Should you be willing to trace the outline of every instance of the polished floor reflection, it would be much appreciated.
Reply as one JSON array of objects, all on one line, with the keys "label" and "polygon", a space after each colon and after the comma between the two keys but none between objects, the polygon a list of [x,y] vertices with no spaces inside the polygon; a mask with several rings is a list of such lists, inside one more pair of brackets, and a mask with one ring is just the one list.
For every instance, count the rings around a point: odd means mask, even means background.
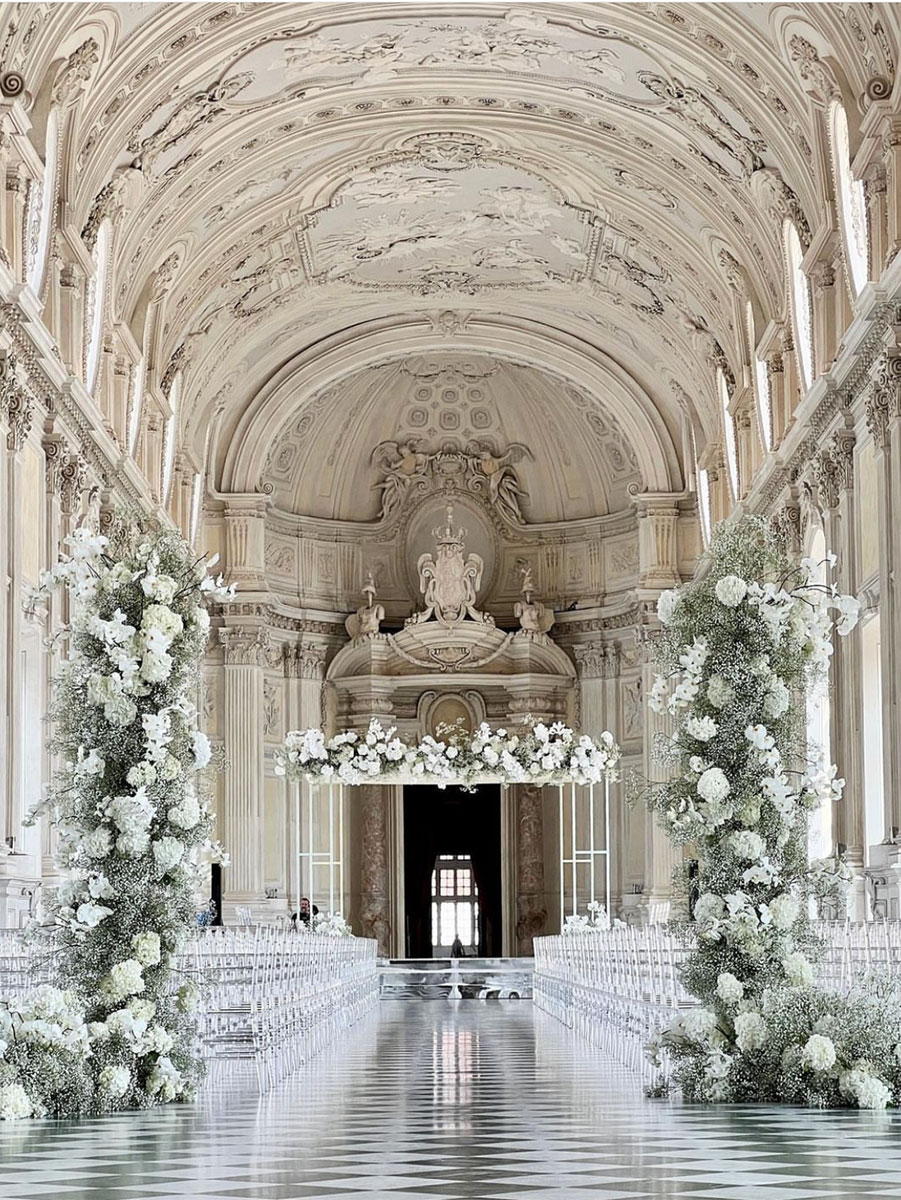
[{"label": "polished floor reflection", "polygon": [[157,1200],[161,1197],[263,1200],[301,1200],[394,1197],[409,1200],[507,1200],[634,1200],[641,1197],[677,1197],[682,1200],[795,1200],[820,1197],[901,1197],[901,1115],[748,1107],[698,1108],[644,1099],[636,1078],[523,1002],[392,1001],[312,1067],[260,1100],[246,1081],[211,1088],[202,1102],[84,1122],[46,1122],[0,1125],[0,1197],[19,1200]]}]

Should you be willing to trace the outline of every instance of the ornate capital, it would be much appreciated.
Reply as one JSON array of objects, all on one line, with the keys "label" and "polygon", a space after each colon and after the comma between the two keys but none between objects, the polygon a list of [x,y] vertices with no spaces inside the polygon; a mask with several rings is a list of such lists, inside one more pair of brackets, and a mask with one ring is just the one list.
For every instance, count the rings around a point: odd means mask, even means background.
[{"label": "ornate capital", "polygon": [[12,453],[21,450],[30,431],[33,420],[35,404],[34,399],[23,378],[24,373],[15,355],[10,352],[0,353],[0,415],[8,423],[7,446]]},{"label": "ornate capital", "polygon": [[619,673],[619,648],[617,643],[605,643],[598,641],[574,646],[573,650],[580,678],[615,678]]},{"label": "ornate capital", "polygon": [[283,657],[285,673],[288,677],[312,680],[323,680],[325,671],[326,648],[308,643],[301,643],[284,646]]},{"label": "ornate capital", "polygon": [[873,438],[883,450],[888,446],[889,436],[892,421],[901,415],[901,355],[885,355],[878,363],[872,375],[872,381],[866,397],[866,410],[868,427]]},{"label": "ornate capital", "polygon": [[226,666],[240,665],[247,666],[262,666],[266,665],[269,642],[269,631],[262,627],[228,626],[219,630],[219,639],[224,648]]}]

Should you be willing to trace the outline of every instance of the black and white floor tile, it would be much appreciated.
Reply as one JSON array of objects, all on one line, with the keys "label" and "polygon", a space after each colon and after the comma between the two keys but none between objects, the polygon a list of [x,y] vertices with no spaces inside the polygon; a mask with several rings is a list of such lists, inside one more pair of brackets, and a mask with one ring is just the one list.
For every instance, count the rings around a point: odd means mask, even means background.
[{"label": "black and white floor tile", "polygon": [[260,1099],[248,1076],[212,1086],[198,1103],[81,1122],[41,1122],[0,1125],[0,1197],[4,1200],[283,1200],[509,1200],[638,1200],[644,1196],[686,1200],[808,1200],[857,1197],[901,1198],[901,1115],[751,1107],[694,1108],[675,1101],[646,1101],[637,1078],[539,1013],[527,1002],[392,1001],[309,1068]]}]

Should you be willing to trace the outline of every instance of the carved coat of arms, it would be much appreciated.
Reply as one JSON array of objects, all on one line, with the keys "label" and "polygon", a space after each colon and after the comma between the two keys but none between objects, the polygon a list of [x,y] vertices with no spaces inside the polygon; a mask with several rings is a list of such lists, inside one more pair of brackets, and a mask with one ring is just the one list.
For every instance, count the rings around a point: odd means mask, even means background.
[{"label": "carved coat of arms", "polygon": [[433,616],[441,624],[449,628],[458,624],[467,617],[482,623],[493,623],[490,616],[477,610],[475,606],[484,566],[482,557],[472,552],[464,560],[464,550],[466,531],[453,525],[453,506],[449,504],[446,510],[446,527],[433,530],[436,541],[436,557],[429,553],[422,554],[418,561],[420,589],[424,596],[425,608],[411,618],[409,623],[414,624],[429,620]]}]

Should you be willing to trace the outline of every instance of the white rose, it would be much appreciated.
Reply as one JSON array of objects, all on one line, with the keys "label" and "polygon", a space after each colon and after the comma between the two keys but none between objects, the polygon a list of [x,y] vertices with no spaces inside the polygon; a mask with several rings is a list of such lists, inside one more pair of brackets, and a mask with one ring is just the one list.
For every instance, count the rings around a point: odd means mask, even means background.
[{"label": "white rose", "polygon": [[741,604],[747,593],[747,583],[739,577],[734,575],[728,575],[720,578],[715,585],[715,593],[719,601],[725,606],[734,608]]},{"label": "white rose", "polygon": [[669,625],[679,600],[679,592],[675,589],[669,589],[664,591],[659,595],[657,603],[657,614],[658,618],[663,625]]}]

